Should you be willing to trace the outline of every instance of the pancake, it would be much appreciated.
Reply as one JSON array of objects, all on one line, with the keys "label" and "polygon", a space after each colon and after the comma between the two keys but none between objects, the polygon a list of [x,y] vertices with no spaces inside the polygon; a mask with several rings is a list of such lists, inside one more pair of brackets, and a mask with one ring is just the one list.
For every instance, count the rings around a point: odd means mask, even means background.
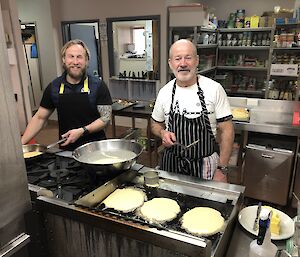
[{"label": "pancake", "polygon": [[140,209],[140,213],[142,217],[143,218],[148,221],[152,223],[162,223],[170,221],[174,219],[180,211],[180,207],[176,201],[168,198],[153,198],[152,200],[145,202],[143,206]]},{"label": "pancake", "polygon": [[224,218],[222,217],[220,212],[214,209],[207,207],[197,207],[190,210],[183,215],[182,220],[182,228],[186,230],[187,232],[197,236],[207,236],[215,234],[221,231],[224,225]]},{"label": "pancake", "polygon": [[127,187],[129,188],[117,189],[106,198],[102,203],[108,208],[110,208],[126,213],[134,211],[137,208],[143,205],[146,195],[143,191],[132,187]]},{"label": "pancake", "polygon": [[31,152],[27,152],[23,153],[23,157],[26,158],[31,158],[42,154],[42,152],[37,151],[33,151]]}]

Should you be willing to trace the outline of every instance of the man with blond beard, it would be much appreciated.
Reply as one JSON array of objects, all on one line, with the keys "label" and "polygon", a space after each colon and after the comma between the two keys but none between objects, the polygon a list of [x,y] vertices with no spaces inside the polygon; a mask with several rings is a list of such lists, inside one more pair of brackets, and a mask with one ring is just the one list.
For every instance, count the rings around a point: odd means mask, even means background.
[{"label": "man with blond beard", "polygon": [[104,130],[103,130],[110,120],[112,109],[111,105],[112,101],[109,91],[105,83],[98,78],[87,74],[87,68],[90,57],[90,53],[85,43],[80,40],[76,39],[68,42],[64,45],[61,51],[62,60],[65,71],[62,75],[51,82],[45,90],[38,110],[30,121],[22,137],[22,144],[26,144],[39,133],[46,123],[48,119],[55,109],[57,109],[59,129],[59,134],[61,138],[66,138],[65,142],[60,147],[66,150],[72,150],[85,143],[104,139],[106,138]]}]

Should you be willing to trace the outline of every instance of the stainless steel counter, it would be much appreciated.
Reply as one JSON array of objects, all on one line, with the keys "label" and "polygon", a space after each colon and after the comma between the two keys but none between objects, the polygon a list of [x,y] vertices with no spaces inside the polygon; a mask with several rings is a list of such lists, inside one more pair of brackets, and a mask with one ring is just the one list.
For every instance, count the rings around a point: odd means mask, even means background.
[{"label": "stainless steel counter", "polygon": [[[255,239],[255,236],[243,229],[241,225],[240,225],[238,221],[237,220],[235,226],[234,230],[233,235],[229,244],[227,252],[226,257],[235,257],[248,256],[249,252],[250,243]],[[280,250],[285,249],[285,246],[286,240],[281,240],[279,241],[273,241],[277,246],[279,251]]]},{"label": "stainless steel counter", "polygon": [[300,126],[292,125],[287,124],[278,122],[276,124],[275,120],[274,122],[259,123],[243,122],[234,121],[234,126],[236,130],[249,131],[254,132],[265,133],[281,135],[293,136],[300,137]]},{"label": "stainless steel counter", "polygon": [[296,101],[277,100],[263,99],[247,98],[233,97],[229,97],[230,104],[232,108],[236,107],[240,107],[245,108],[249,111],[250,117],[249,122],[235,122],[235,128],[240,130],[256,132],[283,135],[295,136],[300,137],[300,126],[292,125],[293,115],[294,112],[300,112],[300,102]]}]

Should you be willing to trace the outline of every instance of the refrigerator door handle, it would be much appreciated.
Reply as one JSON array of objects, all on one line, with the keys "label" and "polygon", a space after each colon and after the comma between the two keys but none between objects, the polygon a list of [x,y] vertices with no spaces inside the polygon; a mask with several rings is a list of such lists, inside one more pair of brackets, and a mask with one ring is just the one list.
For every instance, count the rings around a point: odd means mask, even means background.
[{"label": "refrigerator door handle", "polygon": [[15,253],[17,252],[30,242],[30,236],[24,233],[22,233],[16,237],[5,245],[0,249],[0,257],[7,257],[11,256]]},{"label": "refrigerator door handle", "polygon": [[274,156],[273,155],[261,154],[261,157],[269,159],[274,159]]}]

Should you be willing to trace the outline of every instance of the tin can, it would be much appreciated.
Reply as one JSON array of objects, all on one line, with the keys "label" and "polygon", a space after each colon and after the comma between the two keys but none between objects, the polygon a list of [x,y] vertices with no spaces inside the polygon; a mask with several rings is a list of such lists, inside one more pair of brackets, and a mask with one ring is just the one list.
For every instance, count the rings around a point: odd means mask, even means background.
[{"label": "tin can", "polygon": [[243,9],[239,10],[237,10],[236,15],[236,22],[235,24],[236,28],[242,28],[244,27],[245,15],[245,10]]}]

